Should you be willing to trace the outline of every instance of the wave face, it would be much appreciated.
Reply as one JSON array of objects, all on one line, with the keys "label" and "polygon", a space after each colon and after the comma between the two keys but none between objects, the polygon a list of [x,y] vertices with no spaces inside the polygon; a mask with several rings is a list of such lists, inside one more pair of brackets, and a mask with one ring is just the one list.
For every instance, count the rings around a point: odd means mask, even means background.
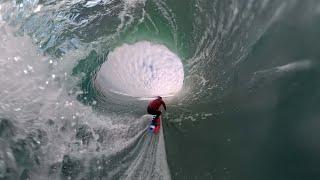
[{"label": "wave face", "polygon": [[[318,52],[313,40],[317,38],[320,4],[314,0],[303,1],[291,0],[278,1],[274,0],[194,0],[190,1],[148,0],[5,0],[0,2],[0,155],[0,179],[180,179],[274,179],[286,177],[305,179],[316,176],[315,170],[307,176],[308,170],[318,166],[307,159],[315,156],[317,143],[302,140],[317,136],[315,125],[317,92]],[[145,111],[147,100],[159,95],[163,96],[168,105],[168,111],[164,115],[164,127],[158,135],[149,134],[146,129],[151,118]],[[290,172],[301,172],[296,177]],[[296,125],[284,120],[291,119]],[[304,156],[296,157],[294,152]],[[281,127],[289,127],[284,132]],[[299,114],[304,107],[309,107]],[[305,163],[305,168],[298,163]]]}]

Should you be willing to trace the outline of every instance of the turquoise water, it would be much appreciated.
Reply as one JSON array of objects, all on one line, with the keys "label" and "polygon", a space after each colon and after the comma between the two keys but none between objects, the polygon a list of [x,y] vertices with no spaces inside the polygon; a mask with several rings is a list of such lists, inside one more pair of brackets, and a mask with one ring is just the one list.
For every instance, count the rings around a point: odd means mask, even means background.
[{"label": "turquoise water", "polygon": [[[0,1],[0,29],[1,35],[0,52],[1,75],[0,100],[0,149],[0,178],[7,179],[205,179],[317,179],[319,175],[318,141],[319,73],[319,55],[318,47],[320,2],[313,0],[301,1],[262,1],[210,0],[206,1],[192,0],[159,1],[153,0],[96,0],[54,1],[23,0],[19,1]],[[168,109],[163,118],[163,131],[157,136],[147,134],[145,129],[151,117],[145,115],[146,101],[140,98],[104,93],[98,88],[95,79],[103,63],[107,61],[109,55],[124,44],[133,44],[142,40],[164,45],[181,59],[184,71],[184,82],[182,90],[172,98],[167,99]],[[133,52],[132,57],[145,54],[142,50]]]}]

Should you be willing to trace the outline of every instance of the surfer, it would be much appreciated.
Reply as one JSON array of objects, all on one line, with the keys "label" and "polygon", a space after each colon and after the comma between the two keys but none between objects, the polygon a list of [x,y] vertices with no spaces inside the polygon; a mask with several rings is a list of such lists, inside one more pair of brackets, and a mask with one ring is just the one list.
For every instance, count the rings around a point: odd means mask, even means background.
[{"label": "surfer", "polygon": [[160,118],[158,117],[160,116],[162,112],[158,109],[161,107],[162,104],[164,108],[166,111],[166,106],[161,96],[157,96],[157,99],[154,100],[150,102],[147,108],[147,110],[148,114],[155,115],[154,119]]}]

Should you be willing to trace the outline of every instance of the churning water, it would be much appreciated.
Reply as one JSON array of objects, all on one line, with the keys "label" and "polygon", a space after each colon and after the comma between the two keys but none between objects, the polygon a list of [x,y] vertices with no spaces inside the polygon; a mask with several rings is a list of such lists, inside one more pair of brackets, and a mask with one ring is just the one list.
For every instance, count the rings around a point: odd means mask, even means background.
[{"label": "churning water", "polygon": [[[0,0],[0,179],[188,179],[317,179],[319,175],[319,135],[317,131],[319,112],[319,58],[320,2],[313,0],[300,1],[292,0],[251,0],[245,1],[233,0],[22,0]],[[145,131],[152,116],[145,115],[147,100],[159,95],[165,97],[168,109],[163,118],[163,128],[157,136]]]}]

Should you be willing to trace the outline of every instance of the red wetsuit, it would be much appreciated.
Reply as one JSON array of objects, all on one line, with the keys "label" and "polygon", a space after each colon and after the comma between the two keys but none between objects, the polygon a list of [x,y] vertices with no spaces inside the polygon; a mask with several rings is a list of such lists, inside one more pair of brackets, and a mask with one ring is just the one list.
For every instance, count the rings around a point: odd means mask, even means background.
[{"label": "red wetsuit", "polygon": [[163,100],[161,99],[163,98],[158,98],[150,102],[148,106],[147,111],[149,114],[156,115],[156,117],[154,119],[158,118],[161,114],[161,111],[159,111],[160,106],[163,105],[163,106],[166,111],[166,106]]}]

